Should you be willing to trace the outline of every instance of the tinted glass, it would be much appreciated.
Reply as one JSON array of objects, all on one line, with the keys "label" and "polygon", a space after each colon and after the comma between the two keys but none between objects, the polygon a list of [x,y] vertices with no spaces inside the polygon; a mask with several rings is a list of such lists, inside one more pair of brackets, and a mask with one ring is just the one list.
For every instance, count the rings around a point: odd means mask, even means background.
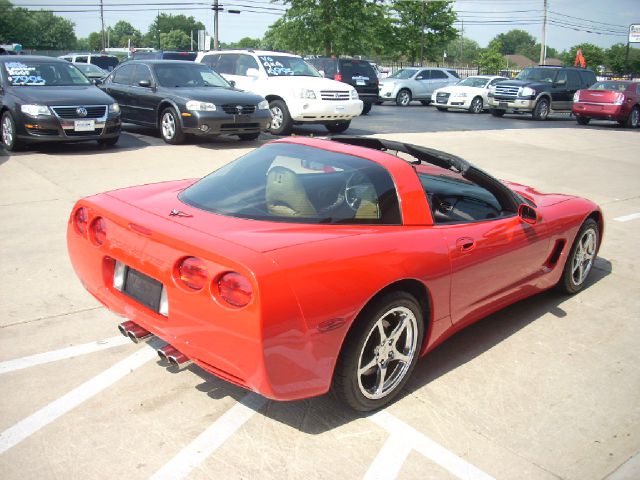
[{"label": "tinted glass", "polygon": [[580,89],[580,78],[577,71],[569,70],[567,72],[567,89],[570,90],[576,90]]},{"label": "tinted glass", "polygon": [[97,74],[106,75],[106,72],[97,66],[92,64],[79,64],[75,66],[84,73],[87,74]]},{"label": "tinted glass", "polygon": [[139,65],[135,65],[135,71],[132,80],[132,85],[137,86],[139,85],[139,82],[144,81],[152,82],[152,77],[149,68],[145,65],[137,64]]},{"label": "tinted glass", "polygon": [[355,77],[359,77],[364,80],[375,80],[377,76],[373,68],[368,62],[359,60],[340,60],[340,64],[341,72],[344,78],[350,79]]},{"label": "tinted glass", "polygon": [[603,82],[598,82],[591,86],[589,90],[603,90],[623,92],[627,89],[628,84],[623,82],[615,81],[601,81]]},{"label": "tinted glass", "polygon": [[416,74],[416,70],[414,69],[401,69],[388,77],[388,78],[401,79],[408,79],[412,77]]},{"label": "tinted glass", "polygon": [[337,72],[337,62],[335,59],[323,58],[313,58],[306,61],[311,64],[319,71],[323,71],[326,78],[333,78]]},{"label": "tinted glass", "polygon": [[202,58],[201,63],[205,64],[211,67],[212,69],[216,70],[216,66],[218,62],[220,55],[207,55]]},{"label": "tinted glass", "polygon": [[172,88],[191,87],[229,87],[229,83],[209,67],[203,64],[183,64],[176,62],[177,63],[158,64],[153,67],[159,84],[164,87]]},{"label": "tinted glass", "polygon": [[236,64],[236,74],[238,75],[247,76],[247,70],[251,68],[259,70],[259,66],[256,60],[252,56],[248,55],[239,55]]},{"label": "tinted glass", "polygon": [[88,56],[76,56],[74,62],[79,63],[87,63],[88,61]]},{"label": "tinted glass", "polygon": [[8,84],[14,86],[60,86],[91,85],[90,81],[72,64],[64,62],[52,62],[21,59],[20,61],[10,62],[3,63],[3,67],[7,76]]},{"label": "tinted glass", "polygon": [[197,58],[197,52],[163,52],[161,56],[162,59],[170,60],[174,60],[193,61]]},{"label": "tinted glass", "polygon": [[297,57],[279,56],[259,56],[258,59],[265,69],[269,76],[304,76],[319,77],[320,75],[315,68],[306,62],[301,58]]},{"label": "tinted glass", "polygon": [[98,66],[104,70],[108,71],[112,71],[119,63],[118,57],[110,56],[92,56],[90,59],[90,63]]},{"label": "tinted glass", "polygon": [[236,62],[239,55],[233,54],[224,54],[226,55],[221,55],[218,61],[216,71],[222,74],[231,74],[231,75],[235,74],[236,66]]},{"label": "tinted glass", "polygon": [[526,68],[519,73],[515,78],[519,80],[532,81],[538,81],[550,83],[554,82],[557,74],[559,70],[550,68],[532,68]]},{"label": "tinted glass", "polygon": [[447,70],[448,73],[454,77],[459,79],[460,78],[458,74],[455,70]]},{"label": "tinted glass", "polygon": [[467,78],[458,83],[458,85],[463,86],[474,87],[479,88],[483,88],[487,85],[488,81],[488,79],[487,78],[479,77],[467,77]]},{"label": "tinted glass", "polygon": [[345,224],[401,224],[401,219],[398,200],[394,184],[389,174],[382,166],[365,159],[300,145],[288,144],[271,144],[255,150],[207,176],[184,191],[179,197],[182,201],[197,208],[223,215],[248,219],[300,223]]},{"label": "tinted glass", "polygon": [[431,79],[447,79],[448,77],[446,73],[442,71],[438,70],[431,70]]},{"label": "tinted glass", "polygon": [[129,85],[131,82],[135,67],[135,65],[128,64],[121,67],[115,71],[112,77],[112,83],[127,85]]}]

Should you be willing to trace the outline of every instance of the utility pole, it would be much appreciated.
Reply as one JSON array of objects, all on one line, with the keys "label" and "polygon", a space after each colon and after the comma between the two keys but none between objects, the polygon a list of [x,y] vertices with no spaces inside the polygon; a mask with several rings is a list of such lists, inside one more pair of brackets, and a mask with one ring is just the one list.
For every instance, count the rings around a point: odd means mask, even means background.
[{"label": "utility pole", "polygon": [[104,21],[103,0],[100,0],[100,8],[101,24],[102,44],[102,51],[105,51],[106,45],[106,44]]},{"label": "utility pole", "polygon": [[218,0],[214,0],[214,3],[212,8],[214,11],[214,50],[218,50],[219,48],[219,38],[218,27],[219,29],[218,16],[220,8]]},{"label": "utility pole", "polygon": [[462,64],[463,58],[463,53],[464,33],[464,22],[461,18],[461,28],[460,47],[460,55],[459,60],[460,64]]},{"label": "utility pole", "polygon": [[421,37],[420,58],[420,63],[421,67],[423,65],[424,51],[424,41],[425,19],[425,2],[422,2],[421,21]]},{"label": "utility pole", "polygon": [[542,37],[540,55],[540,59],[539,64],[544,64],[546,60],[546,34],[547,18],[548,4],[548,0],[544,0],[544,16],[542,28]]}]

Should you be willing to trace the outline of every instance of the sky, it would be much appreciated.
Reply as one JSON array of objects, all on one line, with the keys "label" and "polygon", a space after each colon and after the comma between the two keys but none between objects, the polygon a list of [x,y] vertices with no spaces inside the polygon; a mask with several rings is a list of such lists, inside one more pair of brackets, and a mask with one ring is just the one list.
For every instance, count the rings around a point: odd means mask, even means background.
[{"label": "sky", "polygon": [[[606,48],[616,43],[626,43],[628,26],[632,24],[640,24],[640,0],[548,0],[547,44],[561,51],[577,44],[587,42]],[[543,0],[456,0],[453,9],[458,12],[459,20],[455,25],[459,30],[464,26],[464,36],[476,41],[483,47],[498,34],[517,28],[527,31],[540,41],[542,34]],[[145,34],[158,12],[191,16],[204,23],[209,33],[213,33],[213,12],[209,9],[214,0],[103,0],[105,11],[105,26],[111,26],[120,20],[125,20]],[[245,37],[262,37],[270,25],[280,17],[285,8],[281,0],[220,0],[220,4],[226,9],[242,10],[240,14],[232,14],[224,11],[219,14],[219,37],[221,42],[233,42]],[[100,0],[11,0],[13,5],[33,9],[49,9],[74,22],[77,37],[85,37],[91,32],[101,29],[99,8]],[[82,12],[69,10],[91,10]]]}]

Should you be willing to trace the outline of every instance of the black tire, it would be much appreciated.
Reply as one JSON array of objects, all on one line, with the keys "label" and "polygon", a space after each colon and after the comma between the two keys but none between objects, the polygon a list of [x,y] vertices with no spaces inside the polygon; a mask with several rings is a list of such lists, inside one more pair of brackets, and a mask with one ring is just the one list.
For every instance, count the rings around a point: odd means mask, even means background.
[{"label": "black tire", "polygon": [[385,102],[381,101],[376,101],[375,104],[377,105],[381,105]]},{"label": "black tire", "polygon": [[341,122],[336,122],[328,124],[325,124],[326,129],[331,133],[341,133],[347,130],[350,126],[351,121],[339,121]]},{"label": "black tire", "polygon": [[427,106],[431,104],[431,101],[429,100],[421,100],[420,102],[422,105]]},{"label": "black tire", "polygon": [[439,107],[436,107],[438,111],[444,112],[448,111],[448,108],[437,106]]},{"label": "black tire", "polygon": [[272,100],[269,105],[272,115],[272,120],[270,128],[270,132],[274,135],[286,135],[290,134],[293,126],[293,122],[285,102],[281,100]]},{"label": "black tire", "polygon": [[579,125],[588,125],[591,119],[589,117],[577,116],[576,115],[576,120]]},{"label": "black tire", "polygon": [[[394,291],[375,299],[359,314],[345,340],[335,369],[332,386],[332,392],[338,399],[358,411],[369,411],[381,408],[393,400],[407,382],[417,362],[425,332],[423,314],[417,301],[412,295],[401,291]],[[381,332],[378,326],[379,321],[382,327]]]},{"label": "black tire", "polygon": [[102,139],[97,141],[98,145],[103,148],[106,148],[115,146],[119,139],[119,136],[115,137],[114,137],[106,139]]},{"label": "black tire", "polygon": [[20,149],[23,143],[17,138],[15,122],[10,112],[7,109],[3,114],[0,120],[0,144],[2,144],[7,151],[15,151]]},{"label": "black tire", "polygon": [[630,113],[624,124],[627,128],[637,128],[640,124],[640,107],[636,106],[635,106]]},{"label": "black tire", "polygon": [[179,116],[173,107],[169,107],[162,111],[160,119],[160,134],[162,138],[166,143],[174,145],[180,144],[185,140],[185,135],[182,129],[180,117]]},{"label": "black tire", "polygon": [[250,133],[238,134],[239,139],[245,141],[252,141],[258,139],[260,135],[260,132],[256,132],[254,133]]},{"label": "black tire", "polygon": [[596,257],[598,249],[599,235],[599,227],[597,222],[590,217],[583,224],[579,230],[566,261],[561,279],[556,287],[561,291],[568,294],[574,294],[583,289]]},{"label": "black tire", "polygon": [[532,119],[539,121],[543,121],[547,119],[550,111],[550,106],[549,101],[545,98],[541,98],[537,103],[532,113]]},{"label": "black tire", "polygon": [[478,114],[482,113],[483,109],[484,109],[484,105],[482,97],[478,96],[477,96],[472,99],[472,100],[468,111],[471,113]]},{"label": "black tire", "polygon": [[490,111],[491,115],[495,117],[503,117],[505,113],[505,110],[501,109],[495,109],[491,108]]},{"label": "black tire", "polygon": [[395,100],[397,106],[408,106],[411,101],[412,97],[411,91],[407,89],[401,89],[398,93]]},{"label": "black tire", "polygon": [[364,102],[363,107],[363,109],[361,113],[363,115],[367,115],[370,111],[372,107],[372,103],[368,102]]}]

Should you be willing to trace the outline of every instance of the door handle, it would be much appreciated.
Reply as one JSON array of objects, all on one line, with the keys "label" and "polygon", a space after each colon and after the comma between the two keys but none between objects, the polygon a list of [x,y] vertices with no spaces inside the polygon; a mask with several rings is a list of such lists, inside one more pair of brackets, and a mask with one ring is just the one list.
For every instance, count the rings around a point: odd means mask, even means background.
[{"label": "door handle", "polygon": [[461,252],[468,252],[474,249],[476,245],[474,239],[469,237],[464,237],[457,239],[456,244],[457,249]]}]

